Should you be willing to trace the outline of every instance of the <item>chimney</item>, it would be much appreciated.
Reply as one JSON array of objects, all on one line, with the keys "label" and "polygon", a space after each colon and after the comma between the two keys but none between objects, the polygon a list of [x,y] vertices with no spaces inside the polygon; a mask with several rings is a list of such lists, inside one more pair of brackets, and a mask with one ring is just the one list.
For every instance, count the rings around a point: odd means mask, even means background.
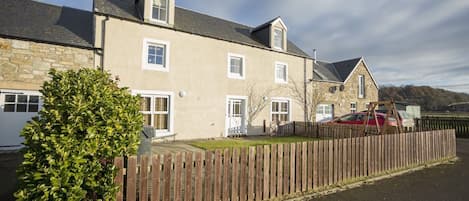
[{"label": "chimney", "polygon": [[315,49],[313,49],[313,55],[314,63],[317,64],[317,50]]}]

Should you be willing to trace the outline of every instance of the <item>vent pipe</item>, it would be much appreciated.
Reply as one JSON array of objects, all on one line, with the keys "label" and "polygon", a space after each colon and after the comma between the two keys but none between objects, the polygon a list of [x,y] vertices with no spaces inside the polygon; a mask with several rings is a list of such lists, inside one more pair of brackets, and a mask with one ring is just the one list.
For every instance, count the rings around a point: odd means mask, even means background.
[{"label": "vent pipe", "polygon": [[313,55],[314,63],[317,64],[317,50],[315,49],[313,49]]}]

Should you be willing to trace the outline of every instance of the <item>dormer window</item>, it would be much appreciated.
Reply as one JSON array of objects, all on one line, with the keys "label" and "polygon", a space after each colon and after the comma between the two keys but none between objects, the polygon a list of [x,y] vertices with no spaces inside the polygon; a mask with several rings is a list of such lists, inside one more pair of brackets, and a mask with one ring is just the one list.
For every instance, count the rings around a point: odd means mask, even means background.
[{"label": "dormer window", "polygon": [[283,46],[284,42],[283,39],[284,41],[284,32],[283,30],[279,28],[275,28],[274,31],[273,37],[274,41],[273,40],[274,44],[274,48],[281,50],[285,49],[284,48]]},{"label": "dormer window", "polygon": [[276,18],[269,21],[253,29],[251,32],[260,42],[269,47],[275,50],[280,51],[286,51],[287,49],[287,28],[285,24],[283,22],[280,17],[276,17]]},{"label": "dormer window", "polygon": [[152,0],[152,20],[154,20],[158,22],[168,23],[168,0]]}]

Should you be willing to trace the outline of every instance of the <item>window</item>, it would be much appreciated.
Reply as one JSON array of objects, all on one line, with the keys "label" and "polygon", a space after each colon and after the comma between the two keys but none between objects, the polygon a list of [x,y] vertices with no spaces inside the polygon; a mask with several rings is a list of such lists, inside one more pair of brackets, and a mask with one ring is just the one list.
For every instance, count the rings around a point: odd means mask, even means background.
[{"label": "window", "polygon": [[169,133],[171,129],[172,120],[171,119],[171,105],[172,107],[171,95],[159,94],[158,95],[142,94],[140,104],[140,109],[144,119],[144,125],[153,127],[157,132],[162,133]]},{"label": "window", "polygon": [[144,41],[143,64],[143,69],[149,70],[168,71],[169,71],[169,42],[155,40],[145,39]]},{"label": "window", "polygon": [[290,119],[289,114],[290,116],[290,101],[288,100],[272,100],[271,107],[271,120],[274,121],[281,121],[279,122],[285,121],[289,121]]},{"label": "window", "polygon": [[356,113],[357,111],[357,106],[356,102],[352,102],[350,105],[350,112],[352,113]]},{"label": "window", "polygon": [[41,106],[40,101],[40,96],[38,95],[31,95],[20,93],[16,94],[12,93],[9,93],[4,95],[3,104],[3,112],[37,112],[39,111]]},{"label": "window", "polygon": [[274,30],[273,45],[274,48],[282,50],[284,49],[284,32],[283,30],[279,28],[275,28]]},{"label": "window", "polygon": [[228,76],[229,78],[240,79],[244,79],[245,77],[245,59],[243,55],[231,54],[232,53],[228,54]]},{"label": "window", "polygon": [[365,103],[365,109],[368,110],[369,110],[370,103]]},{"label": "window", "polygon": [[284,63],[276,62],[275,65],[275,82],[278,83],[287,83],[288,81],[288,65]]},{"label": "window", "polygon": [[167,23],[168,13],[168,0],[153,0],[152,7],[152,20],[156,20],[155,21]]},{"label": "window", "polygon": [[364,75],[359,75],[359,76],[358,82],[359,81],[358,85],[359,83],[358,88],[358,97],[360,98],[364,98],[365,96],[365,79]]}]

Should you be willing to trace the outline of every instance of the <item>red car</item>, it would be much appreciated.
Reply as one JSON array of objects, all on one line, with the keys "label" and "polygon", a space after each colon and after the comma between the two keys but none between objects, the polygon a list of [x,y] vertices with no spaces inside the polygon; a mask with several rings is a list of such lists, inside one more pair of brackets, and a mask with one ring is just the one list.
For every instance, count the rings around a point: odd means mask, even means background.
[{"label": "red car", "polygon": [[[363,125],[365,121],[365,118],[367,113],[365,112],[359,112],[357,113],[352,113],[336,118],[335,119],[330,121],[329,123],[340,124],[350,124]],[[386,114],[380,113],[376,113],[377,120],[379,125],[382,126],[384,125]],[[395,118],[391,117],[389,117],[388,125],[391,126],[397,126],[397,122]],[[376,121],[372,115],[370,115],[368,125],[376,125]]]}]

